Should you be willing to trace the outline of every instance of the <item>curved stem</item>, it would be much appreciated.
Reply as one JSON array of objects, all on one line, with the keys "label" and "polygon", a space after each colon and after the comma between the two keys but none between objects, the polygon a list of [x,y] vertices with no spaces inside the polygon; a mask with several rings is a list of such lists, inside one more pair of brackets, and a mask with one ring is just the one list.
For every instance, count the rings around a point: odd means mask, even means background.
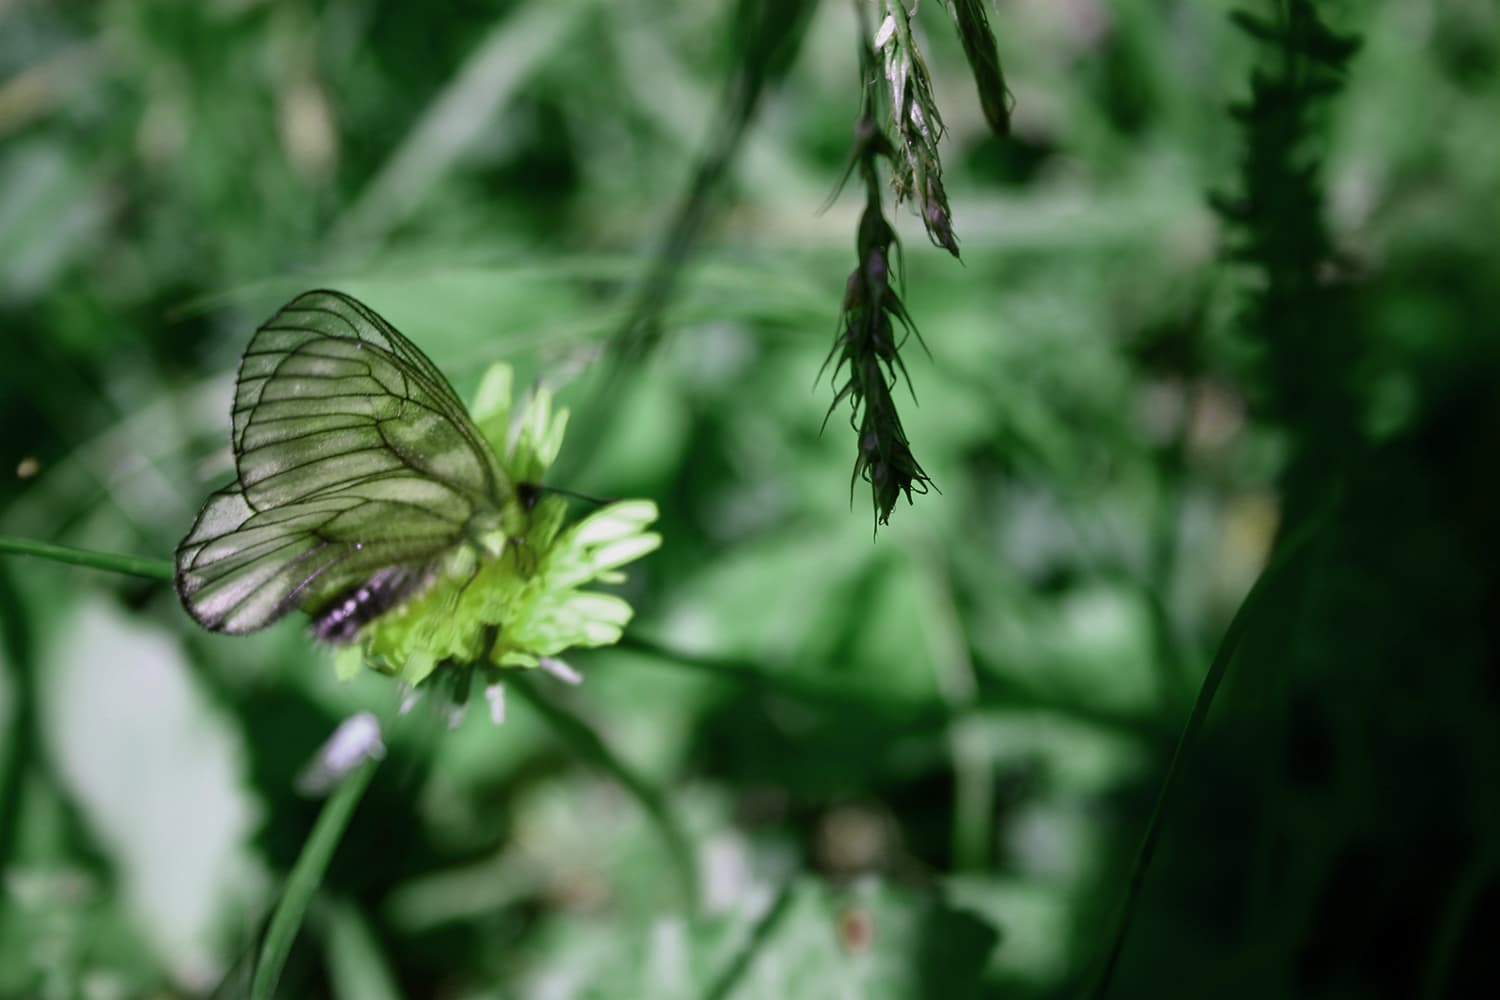
[{"label": "curved stem", "polygon": [[294,865],[273,913],[257,959],[250,990],[250,1000],[271,1000],[290,949],[335,850],[378,765],[377,759],[369,758],[347,775],[324,806]]},{"label": "curved stem", "polygon": [[1233,660],[1250,619],[1271,583],[1301,551],[1312,537],[1322,518],[1314,517],[1286,541],[1257,579],[1230,622],[1201,685],[1187,721],[1177,742],[1131,869],[1128,884],[1120,904],[1114,933],[1099,975],[1087,995],[1094,1000],[1101,1000],[1107,993],[1131,923],[1143,884],[1161,834],[1165,816],[1182,771],[1188,752],[1192,748],[1205,724],[1215,696]]},{"label": "curved stem", "polygon": [[787,879],[780,887],[770,906],[751,931],[748,940],[716,977],[703,994],[704,1000],[721,1000],[731,995],[742,982],[762,950],[771,940],[780,923],[791,908],[794,896],[795,880]]}]

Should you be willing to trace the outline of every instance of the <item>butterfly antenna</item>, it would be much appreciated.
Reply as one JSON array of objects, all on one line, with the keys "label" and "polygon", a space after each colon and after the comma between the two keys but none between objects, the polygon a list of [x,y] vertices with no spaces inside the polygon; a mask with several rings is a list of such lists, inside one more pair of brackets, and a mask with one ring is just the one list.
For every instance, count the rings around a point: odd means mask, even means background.
[{"label": "butterfly antenna", "polygon": [[518,493],[524,506],[529,510],[535,505],[542,495],[547,494],[563,496],[589,503],[602,507],[610,503],[617,502],[619,498],[601,498],[563,488],[537,484],[519,484]]}]

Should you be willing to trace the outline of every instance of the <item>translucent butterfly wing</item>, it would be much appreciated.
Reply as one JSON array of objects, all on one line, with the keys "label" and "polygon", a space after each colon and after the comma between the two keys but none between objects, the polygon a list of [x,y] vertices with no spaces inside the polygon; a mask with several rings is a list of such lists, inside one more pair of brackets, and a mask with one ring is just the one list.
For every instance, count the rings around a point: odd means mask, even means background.
[{"label": "translucent butterfly wing", "polygon": [[[177,586],[185,608],[204,628],[236,634],[253,631],[276,621],[294,608],[313,604],[356,586],[391,565],[427,566],[462,537],[463,523],[424,513],[414,514],[387,501],[368,501],[357,496],[329,497],[293,504],[273,511],[255,512],[236,483],[213,495],[177,551]],[[370,522],[383,529],[391,523],[401,523],[400,536],[367,541]]]},{"label": "translucent butterfly wing", "polygon": [[212,496],[177,552],[177,586],[185,607],[198,622],[213,630],[242,633],[268,625],[299,605],[309,608],[394,566],[408,566],[416,576],[461,540],[474,515],[497,508],[510,491],[501,468],[446,381],[418,349],[362,304],[335,292],[309,292],[291,302],[257,332],[246,352],[236,389],[232,435],[239,480]]},{"label": "translucent butterfly wing", "polygon": [[510,491],[493,453],[444,378],[419,349],[363,304],[339,292],[315,291],[300,295],[257,331],[242,359],[232,417],[232,441],[240,483],[251,506],[261,511],[401,469],[441,482],[481,504],[496,503]]}]

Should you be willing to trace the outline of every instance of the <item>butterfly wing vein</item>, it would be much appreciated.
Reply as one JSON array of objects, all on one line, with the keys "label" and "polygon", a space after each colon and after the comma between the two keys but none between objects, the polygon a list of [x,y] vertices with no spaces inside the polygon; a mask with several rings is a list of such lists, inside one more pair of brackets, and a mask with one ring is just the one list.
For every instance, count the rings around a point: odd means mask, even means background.
[{"label": "butterfly wing vein", "polygon": [[236,386],[231,435],[238,480],[211,496],[177,551],[177,587],[186,610],[202,625],[218,632],[244,633],[269,625],[299,605],[310,608],[397,566],[417,576],[462,540],[474,515],[497,508],[510,488],[496,458],[444,377],[422,352],[366,306],[341,293],[316,290],[295,298],[257,331],[245,353]]}]

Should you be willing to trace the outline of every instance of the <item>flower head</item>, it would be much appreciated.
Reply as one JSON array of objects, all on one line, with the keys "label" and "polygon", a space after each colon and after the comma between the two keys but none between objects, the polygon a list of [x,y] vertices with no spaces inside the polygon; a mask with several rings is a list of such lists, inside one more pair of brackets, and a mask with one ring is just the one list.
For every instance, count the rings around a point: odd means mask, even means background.
[{"label": "flower head", "polygon": [[647,499],[611,502],[576,522],[567,523],[567,502],[535,487],[560,450],[568,411],[554,407],[551,392],[539,387],[513,414],[511,368],[497,364],[487,372],[471,409],[476,423],[498,455],[516,487],[497,528],[458,547],[434,570],[435,579],[418,595],[372,621],[360,633],[359,642],[340,655],[339,670],[346,677],[364,663],[416,686],[445,664],[486,668],[531,667],[572,647],[599,647],[617,642],[633,612],[629,604],[616,595],[585,589],[595,582],[614,583],[624,579],[619,567],[659,547],[661,536],[645,529],[657,518],[657,506]]}]

